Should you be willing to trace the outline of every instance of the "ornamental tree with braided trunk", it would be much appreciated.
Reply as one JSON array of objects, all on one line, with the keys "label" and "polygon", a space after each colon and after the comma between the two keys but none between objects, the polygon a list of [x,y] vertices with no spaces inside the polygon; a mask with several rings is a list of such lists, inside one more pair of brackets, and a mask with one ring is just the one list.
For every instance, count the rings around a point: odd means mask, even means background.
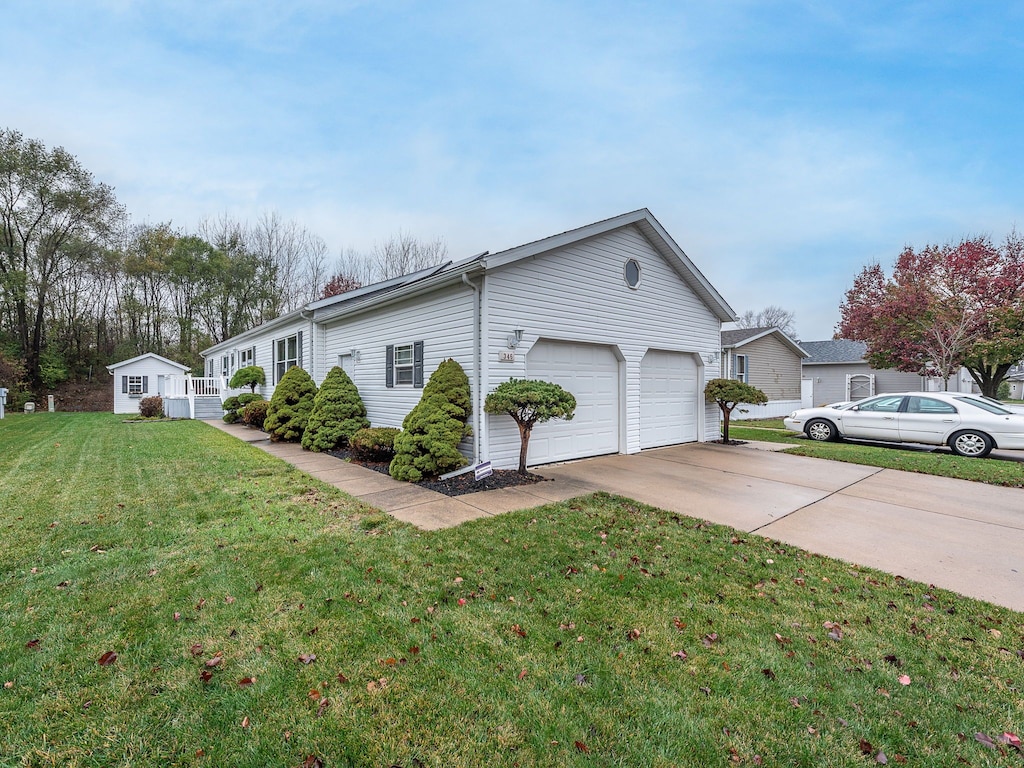
[{"label": "ornamental tree with braided trunk", "polygon": [[539,380],[511,379],[500,385],[485,398],[484,411],[489,414],[507,414],[515,420],[519,429],[521,440],[518,472],[527,474],[526,461],[529,441],[534,425],[558,418],[568,421],[573,419],[576,406],[576,401],[573,395],[554,383]]},{"label": "ornamental tree with braided trunk", "polygon": [[729,444],[729,428],[731,415],[735,408],[742,404],[763,404],[768,402],[767,395],[759,389],[743,382],[733,379],[716,378],[709,381],[705,388],[705,395],[707,402],[715,402],[719,407],[723,415],[723,443]]}]

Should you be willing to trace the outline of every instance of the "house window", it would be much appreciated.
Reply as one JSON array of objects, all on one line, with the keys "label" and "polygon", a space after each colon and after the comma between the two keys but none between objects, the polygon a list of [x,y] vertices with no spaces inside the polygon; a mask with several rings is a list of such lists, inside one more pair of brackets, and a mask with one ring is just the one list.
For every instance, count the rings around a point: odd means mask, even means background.
[{"label": "house window", "polygon": [[417,388],[423,388],[423,342],[419,341],[411,344],[395,345],[389,345],[386,349],[386,386],[390,388],[396,386],[411,386]]},{"label": "house window", "polygon": [[641,268],[639,262],[634,259],[628,259],[624,266],[624,279],[628,287],[632,289],[636,289],[640,283],[641,275]]},{"label": "house window", "polygon": [[276,340],[275,345],[275,383],[280,381],[286,372],[292,367],[300,364],[300,356],[299,351],[301,334],[296,334],[288,337]]},{"label": "house window", "polygon": [[744,383],[748,383],[748,364],[747,355],[743,355],[737,354],[735,357],[735,365],[734,378]]},{"label": "house window", "polygon": [[249,367],[254,365],[255,351],[255,347],[251,347],[247,349],[240,350],[238,354],[239,368]]},{"label": "house window", "polygon": [[139,397],[148,393],[148,376],[136,376],[124,375],[122,378],[122,386],[121,388],[122,394],[126,394],[132,397]]},{"label": "house window", "polygon": [[411,385],[413,382],[413,344],[395,346],[394,369],[395,385]]},{"label": "house window", "polygon": [[224,355],[221,359],[221,375],[226,377],[230,374],[229,363],[229,355]]}]

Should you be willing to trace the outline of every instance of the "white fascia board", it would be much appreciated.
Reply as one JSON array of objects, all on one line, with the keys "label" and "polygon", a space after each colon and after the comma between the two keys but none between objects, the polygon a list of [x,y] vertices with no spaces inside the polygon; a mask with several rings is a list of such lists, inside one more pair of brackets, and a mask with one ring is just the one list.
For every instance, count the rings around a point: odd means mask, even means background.
[{"label": "white fascia board", "polygon": [[253,328],[215,344],[205,350],[201,350],[199,354],[205,358],[220,351],[230,349],[250,338],[257,336],[280,325],[293,321],[304,316],[305,309],[301,308],[263,323]]},{"label": "white fascia board", "polygon": [[190,370],[190,367],[163,357],[155,353],[144,353],[133,358],[106,366],[107,370],[112,373],[117,369],[136,362],[146,359],[154,359],[184,371]]}]

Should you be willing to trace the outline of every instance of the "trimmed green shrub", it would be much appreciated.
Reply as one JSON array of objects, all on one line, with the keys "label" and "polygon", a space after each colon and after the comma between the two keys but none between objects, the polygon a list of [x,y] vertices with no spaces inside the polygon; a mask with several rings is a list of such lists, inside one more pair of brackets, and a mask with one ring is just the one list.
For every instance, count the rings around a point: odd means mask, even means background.
[{"label": "trimmed green shrub", "polygon": [[259,401],[263,401],[262,395],[252,394],[245,394],[238,396],[231,396],[224,400],[222,408],[226,411],[222,420],[227,423],[236,423],[242,419],[242,411],[245,406],[252,402]]},{"label": "trimmed green shrub", "polygon": [[438,366],[425,387],[419,403],[405,418],[402,431],[395,440],[395,456],[389,468],[391,476],[402,481],[417,482],[426,477],[434,477],[466,465],[468,460],[457,450],[462,439],[472,433],[467,421],[471,412],[471,396],[468,378],[459,363],[450,358]]},{"label": "trimmed green shrub", "polygon": [[1009,382],[1003,379],[998,386],[997,391],[997,399],[1004,401],[1010,399],[1011,392]]},{"label": "trimmed green shrub", "polygon": [[253,365],[241,368],[236,371],[231,378],[228,384],[229,388],[237,389],[249,386],[254,394],[256,386],[264,386],[266,382],[263,367]]},{"label": "trimmed green shrub", "polygon": [[139,402],[139,415],[145,418],[161,418],[163,415],[163,399],[159,396],[143,397]]},{"label": "trimmed green shrub", "polygon": [[705,397],[707,402],[714,402],[718,404],[723,415],[723,442],[729,444],[729,434],[730,418],[733,411],[739,404],[763,404],[768,402],[767,395],[759,389],[743,382],[732,379],[717,378],[707,382],[705,389]]},{"label": "trimmed green shrub", "polygon": [[303,448],[314,451],[327,451],[346,446],[355,432],[370,425],[363,402],[355,385],[345,371],[336,365],[328,373],[314,399],[312,409],[301,440]]},{"label": "trimmed green shrub", "polygon": [[555,383],[539,380],[511,379],[500,385],[485,398],[484,409],[488,414],[507,414],[515,420],[519,429],[521,440],[518,472],[526,474],[526,459],[530,437],[535,424],[545,422],[553,418],[572,420],[577,405],[574,396]]},{"label": "trimmed green shrub", "polygon": [[269,434],[272,441],[298,442],[301,438],[313,406],[313,401],[317,391],[317,387],[307,372],[298,366],[293,366],[286,372],[277,385],[271,398],[263,429]]},{"label": "trimmed green shrub", "polygon": [[241,420],[244,424],[261,429],[263,429],[268,410],[270,405],[269,401],[263,399],[250,402],[244,406],[240,413]]},{"label": "trimmed green shrub", "polygon": [[358,459],[369,461],[390,461],[394,456],[394,442],[400,432],[398,428],[382,427],[374,428],[368,427],[359,430],[352,435],[349,441],[349,447]]}]

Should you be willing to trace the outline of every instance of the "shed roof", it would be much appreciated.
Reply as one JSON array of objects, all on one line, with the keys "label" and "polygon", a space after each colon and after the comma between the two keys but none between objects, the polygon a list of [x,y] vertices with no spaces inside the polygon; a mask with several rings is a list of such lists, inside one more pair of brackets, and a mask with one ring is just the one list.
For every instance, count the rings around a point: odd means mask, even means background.
[{"label": "shed roof", "polygon": [[809,357],[809,353],[802,347],[802,343],[798,343],[787,334],[777,327],[756,327],[722,331],[721,336],[722,349],[734,349],[761,338],[774,334],[796,354],[803,358]]},{"label": "shed roof", "polygon": [[118,368],[149,358],[163,363],[178,369],[184,372],[191,370],[191,367],[168,359],[154,353],[144,353],[144,354],[106,366],[107,370],[112,374]]}]

